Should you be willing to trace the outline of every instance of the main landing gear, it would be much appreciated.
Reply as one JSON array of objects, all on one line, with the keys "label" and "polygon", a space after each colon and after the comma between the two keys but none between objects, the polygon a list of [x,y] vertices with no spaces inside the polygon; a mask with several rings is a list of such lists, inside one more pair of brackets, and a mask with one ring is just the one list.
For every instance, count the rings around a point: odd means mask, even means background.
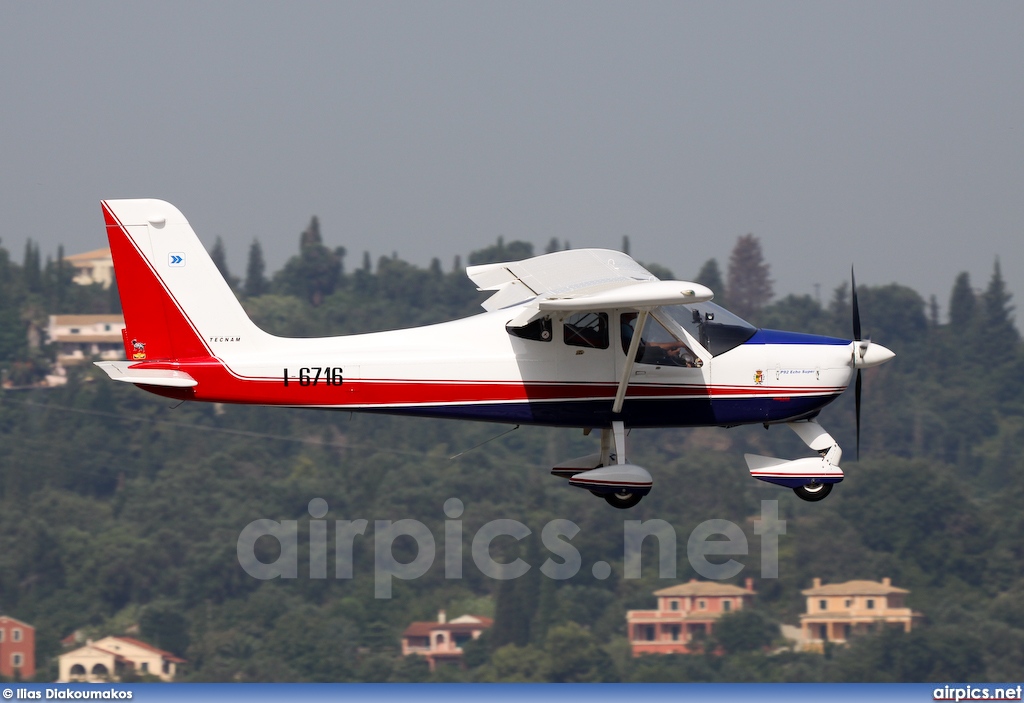
[{"label": "main landing gear", "polygon": [[[626,509],[634,507],[651,491],[653,481],[649,472],[641,467],[627,462],[625,452],[625,429],[622,421],[613,421],[611,429],[601,429],[601,452],[562,462],[552,469],[552,474],[568,479],[570,485],[585,489],[602,498],[615,508]],[[813,419],[786,423],[819,456],[790,460],[747,454],[745,458],[752,476],[760,480],[791,488],[800,499],[811,502],[823,500],[830,494],[835,484],[843,480],[844,474],[839,466],[842,450],[832,437]]]},{"label": "main landing gear", "polygon": [[625,429],[622,421],[613,421],[611,429],[601,429],[601,452],[563,462],[552,469],[552,474],[569,479],[570,485],[588,490],[595,495],[604,498],[609,505],[619,509],[627,509],[636,506],[650,491],[654,481],[648,471],[625,461]]}]

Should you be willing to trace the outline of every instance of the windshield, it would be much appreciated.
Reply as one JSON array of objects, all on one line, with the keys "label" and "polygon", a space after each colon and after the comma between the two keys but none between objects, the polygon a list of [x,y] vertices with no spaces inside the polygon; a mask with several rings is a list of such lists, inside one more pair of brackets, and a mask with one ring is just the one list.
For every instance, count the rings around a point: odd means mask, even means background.
[{"label": "windshield", "polygon": [[756,331],[755,327],[717,304],[710,302],[697,304],[668,306],[661,308],[696,339],[714,356],[724,353],[740,345],[752,337]]}]

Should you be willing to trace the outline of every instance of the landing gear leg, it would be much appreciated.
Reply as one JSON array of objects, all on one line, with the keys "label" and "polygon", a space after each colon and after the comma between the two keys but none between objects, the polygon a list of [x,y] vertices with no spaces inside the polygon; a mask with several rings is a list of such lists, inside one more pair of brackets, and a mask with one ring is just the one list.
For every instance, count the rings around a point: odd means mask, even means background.
[{"label": "landing gear leg", "polygon": [[[650,474],[644,468],[627,463],[625,449],[625,430],[623,421],[614,421],[611,428],[602,429],[600,454],[578,460],[580,464],[589,463],[587,459],[599,460],[599,466],[590,470],[576,471],[569,476],[570,485],[588,490],[595,495],[603,498],[615,508],[624,509],[634,507],[651,490],[652,482]],[[563,476],[573,470],[569,466],[555,470]]]},{"label": "landing gear leg", "polygon": [[[608,461],[607,465],[626,465],[625,430],[623,421],[616,420],[612,422],[612,430],[602,430],[602,455],[604,451],[606,444],[611,451],[607,456]],[[620,509],[626,509],[634,507],[641,501],[645,494],[622,487],[614,492],[602,494],[604,498],[610,506]]]}]

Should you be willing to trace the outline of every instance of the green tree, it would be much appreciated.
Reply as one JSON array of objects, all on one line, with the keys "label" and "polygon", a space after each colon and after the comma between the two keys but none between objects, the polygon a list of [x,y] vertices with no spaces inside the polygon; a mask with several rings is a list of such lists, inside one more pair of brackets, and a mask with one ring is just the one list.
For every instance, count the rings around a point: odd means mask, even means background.
[{"label": "green tree", "polygon": [[231,275],[227,262],[227,257],[225,248],[221,237],[218,236],[210,253],[211,258],[222,276],[232,289],[236,289],[238,285],[238,280]]},{"label": "green tree", "polygon": [[977,301],[976,296],[970,284],[968,272],[961,272],[956,278],[950,298],[949,313],[950,324],[954,330],[962,332],[970,329],[974,326],[976,321]]},{"label": "green tree", "polygon": [[26,242],[23,265],[22,268],[24,285],[28,292],[34,293],[38,293],[42,292],[42,273],[40,255],[38,245],[34,244],[30,238]]},{"label": "green tree", "polygon": [[254,239],[249,251],[246,273],[243,289],[244,294],[248,297],[254,297],[262,295],[268,292],[269,285],[265,275],[265,263],[261,246],[258,239]]},{"label": "green tree", "polygon": [[611,658],[600,646],[591,632],[575,623],[568,623],[549,630],[545,642],[547,657],[545,669],[545,680],[560,683],[586,683],[609,682],[615,680]]},{"label": "green tree", "polygon": [[298,256],[292,257],[275,277],[275,281],[282,292],[302,298],[316,307],[323,303],[324,299],[333,293],[341,281],[344,249],[339,248],[332,251],[323,244],[318,217],[313,216],[308,226],[300,236],[300,251]]},{"label": "green tree", "polygon": [[761,611],[750,609],[745,609],[726,614],[715,624],[714,633],[715,639],[727,653],[751,652],[767,648],[779,635],[779,629],[778,624],[771,621]]},{"label": "green tree", "polygon": [[726,295],[726,285],[721,273],[719,265],[716,259],[712,258],[705,262],[695,277],[695,282],[710,288],[715,295],[715,302],[727,308]]},{"label": "green tree", "polygon": [[189,645],[189,628],[187,619],[181,612],[180,605],[167,605],[151,605],[144,610],[139,622],[140,629],[144,638],[159,648],[169,651],[183,657]]},{"label": "green tree", "polygon": [[506,245],[503,237],[499,236],[495,245],[472,252],[469,256],[469,265],[476,265],[514,261],[530,258],[534,255],[532,243],[517,240],[511,242]]},{"label": "green tree", "polygon": [[765,261],[759,239],[751,233],[738,238],[730,256],[728,276],[727,296],[731,311],[743,318],[751,317],[772,299],[773,291],[769,265]]},{"label": "green tree", "polygon": [[543,650],[530,646],[521,647],[513,644],[508,644],[494,651],[488,664],[481,668],[480,680],[490,682],[541,682],[546,681],[545,672],[548,656]]},{"label": "green tree", "polygon": [[1001,271],[998,257],[994,264],[993,274],[987,288],[982,297],[982,317],[983,327],[979,339],[983,349],[991,361],[998,362],[1008,361],[1017,349],[1021,338],[1014,325],[1012,315],[1013,307],[1009,303],[1012,296],[1007,290]]}]

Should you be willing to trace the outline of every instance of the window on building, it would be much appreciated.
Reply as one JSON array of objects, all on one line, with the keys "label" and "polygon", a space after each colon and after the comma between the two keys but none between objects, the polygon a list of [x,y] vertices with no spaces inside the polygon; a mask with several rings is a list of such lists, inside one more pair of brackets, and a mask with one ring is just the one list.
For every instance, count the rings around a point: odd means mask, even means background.
[{"label": "window on building", "polygon": [[844,603],[844,607],[848,608],[852,607],[853,603],[853,599],[846,599]]},{"label": "window on building", "polygon": [[22,633],[21,629],[16,628],[12,630],[12,642],[20,642],[22,638]]},{"label": "window on building", "polygon": [[80,331],[80,329],[78,328],[71,328],[70,330],[70,334],[78,334]]},{"label": "window on building", "polygon": [[149,669],[149,663],[147,662],[142,662],[141,665],[141,671],[144,673],[148,673]]},{"label": "window on building", "polygon": [[730,612],[732,608],[732,601],[730,600],[724,600],[722,603],[722,608],[724,612]]},{"label": "window on building", "polygon": [[566,345],[592,348],[607,349],[609,345],[608,317],[606,313],[587,312],[576,314],[568,318],[563,325],[563,338]]},{"label": "window on building", "polygon": [[874,609],[875,605],[875,600],[873,599],[868,599],[866,603],[867,610],[868,609]]},{"label": "window on building", "polygon": [[5,633],[5,629],[1,628],[0,629],[0,642],[1,644],[4,640]]},{"label": "window on building", "polygon": [[671,600],[673,601],[670,601],[670,609],[674,611],[678,611],[679,609],[679,601],[675,600]]},{"label": "window on building", "polygon": [[644,640],[649,641],[655,641],[656,637],[655,626],[653,625],[647,625],[643,627]]},{"label": "window on building", "polygon": [[679,641],[681,632],[681,627],[678,625],[671,625],[670,628],[670,634],[672,641]]},{"label": "window on building", "polygon": [[23,666],[23,655],[19,653],[14,653],[12,656],[12,665],[15,667],[19,667]]},{"label": "window on building", "polygon": [[819,600],[819,609],[824,611],[828,609],[827,606],[827,600],[822,599],[824,600]]},{"label": "window on building", "polygon": [[701,611],[702,610],[706,609],[706,601],[704,600],[699,600],[698,603],[698,607]]}]

